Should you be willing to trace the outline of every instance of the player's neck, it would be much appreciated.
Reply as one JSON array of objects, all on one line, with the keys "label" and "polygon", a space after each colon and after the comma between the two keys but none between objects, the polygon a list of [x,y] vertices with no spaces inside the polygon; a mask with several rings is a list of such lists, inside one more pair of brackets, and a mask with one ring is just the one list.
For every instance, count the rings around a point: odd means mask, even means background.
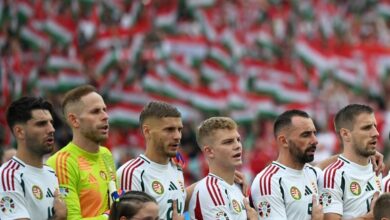
[{"label": "player's neck", "polygon": [[294,159],[290,154],[279,154],[279,156],[277,160],[277,162],[283,165],[292,169],[298,170],[302,170],[305,164],[302,163],[295,160]]},{"label": "player's neck", "polygon": [[342,155],[347,159],[350,161],[359,165],[364,166],[368,165],[370,158],[368,157],[363,156],[359,155],[350,147],[349,148],[345,147]]},{"label": "player's neck", "polygon": [[229,184],[232,185],[234,182],[234,175],[235,169],[223,169],[220,167],[217,168],[210,164],[209,167],[209,172],[219,177]]},{"label": "player's neck", "polygon": [[85,137],[80,134],[76,134],[76,132],[74,132],[72,142],[79,147],[84,150],[90,153],[98,153],[99,151],[99,143],[97,143]]},{"label": "player's neck", "polygon": [[157,154],[159,153],[155,151],[150,148],[147,147],[145,152],[144,154],[147,158],[155,163],[159,164],[164,165],[168,164],[170,158],[165,155],[163,155]]},{"label": "player's neck", "polygon": [[17,152],[15,156],[26,164],[37,168],[42,168],[43,166],[43,156],[41,155],[37,155],[34,153],[30,152],[27,150],[19,146]]}]

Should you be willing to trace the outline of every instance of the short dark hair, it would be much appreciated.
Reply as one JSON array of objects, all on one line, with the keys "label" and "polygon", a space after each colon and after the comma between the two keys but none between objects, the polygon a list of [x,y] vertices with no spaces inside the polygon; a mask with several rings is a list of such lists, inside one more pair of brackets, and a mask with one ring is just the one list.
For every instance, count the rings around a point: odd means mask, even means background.
[{"label": "short dark hair", "polygon": [[366,105],[358,104],[350,104],[338,111],[335,117],[334,122],[335,129],[337,134],[339,134],[341,128],[346,128],[351,130],[353,127],[355,120],[357,116],[363,113],[372,114],[374,110],[370,107]]},{"label": "short dark hair", "polygon": [[36,97],[26,96],[25,97],[21,97],[21,98],[12,102],[8,108],[6,113],[6,117],[8,125],[11,130],[12,134],[13,132],[13,128],[15,124],[21,123],[25,123],[32,118],[32,110],[40,109],[47,110],[51,113],[52,116],[54,112],[52,104],[48,101],[40,97]]},{"label": "short dark hair", "polygon": [[390,193],[385,193],[381,195],[380,195],[375,204],[373,212],[374,214],[374,219],[377,220],[381,220],[381,218],[390,218],[390,208],[389,210],[390,202]]},{"label": "short dark hair", "polygon": [[292,123],[292,118],[296,116],[306,118],[310,118],[310,116],[305,112],[301,110],[293,109],[284,112],[277,117],[274,123],[274,127],[273,128],[275,139],[279,133],[282,129],[291,125]]},{"label": "short dark hair", "polygon": [[181,113],[179,112],[177,108],[167,103],[155,101],[151,101],[153,102],[148,103],[143,109],[140,115],[139,120],[140,125],[142,126],[146,119],[151,118],[156,118],[175,117],[179,118],[181,117]]},{"label": "short dark hair", "polygon": [[84,85],[80,86],[68,91],[64,96],[64,98],[62,104],[62,110],[64,114],[66,113],[65,110],[68,104],[73,103],[79,102],[81,98],[93,92],[97,92],[96,88],[90,85]]},{"label": "short dark hair", "polygon": [[109,220],[117,220],[122,216],[124,216],[128,218],[131,218],[136,215],[141,208],[142,208],[143,204],[149,202],[153,202],[157,204],[156,200],[151,196],[141,191],[129,191],[120,197],[118,201],[114,201],[114,202],[111,207]]}]

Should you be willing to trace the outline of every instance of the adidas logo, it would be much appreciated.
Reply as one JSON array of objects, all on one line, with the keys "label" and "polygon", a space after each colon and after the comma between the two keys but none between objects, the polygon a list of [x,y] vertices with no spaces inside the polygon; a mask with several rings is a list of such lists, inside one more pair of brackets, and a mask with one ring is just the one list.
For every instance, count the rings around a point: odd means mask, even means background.
[{"label": "adidas logo", "polygon": [[54,197],[54,195],[48,187],[48,190],[46,194],[46,198],[50,198]]},{"label": "adidas logo", "polygon": [[178,190],[175,184],[171,181],[169,187],[169,189],[167,190],[171,191]]},{"label": "adidas logo", "polygon": [[374,190],[374,188],[371,184],[369,181],[366,187],[365,191],[370,191]]},{"label": "adidas logo", "polygon": [[311,189],[307,186],[305,186],[305,195],[304,193],[305,196],[309,195],[313,194],[312,193]]}]

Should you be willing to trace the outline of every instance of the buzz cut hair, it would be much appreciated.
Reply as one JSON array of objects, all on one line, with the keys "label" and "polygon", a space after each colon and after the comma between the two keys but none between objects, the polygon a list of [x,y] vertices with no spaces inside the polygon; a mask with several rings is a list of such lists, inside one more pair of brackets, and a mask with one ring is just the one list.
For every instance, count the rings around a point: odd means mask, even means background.
[{"label": "buzz cut hair", "polygon": [[231,130],[237,129],[237,125],[235,121],[228,117],[211,117],[211,118],[204,120],[200,125],[197,130],[196,135],[196,139],[199,147],[202,149],[204,145],[208,144],[208,140],[213,134],[216,130],[220,130],[224,129]]},{"label": "buzz cut hair", "polygon": [[95,87],[90,85],[84,85],[75,88],[67,92],[64,96],[64,98],[62,104],[62,108],[63,114],[66,114],[67,113],[67,109],[70,104],[73,104],[78,102],[82,99],[81,98],[89,94],[97,91]]},{"label": "buzz cut hair", "polygon": [[274,123],[273,132],[274,130],[274,137],[276,138],[281,130],[292,125],[292,118],[295,117],[310,118],[310,116],[305,112],[301,110],[293,109],[284,112],[277,117]]}]

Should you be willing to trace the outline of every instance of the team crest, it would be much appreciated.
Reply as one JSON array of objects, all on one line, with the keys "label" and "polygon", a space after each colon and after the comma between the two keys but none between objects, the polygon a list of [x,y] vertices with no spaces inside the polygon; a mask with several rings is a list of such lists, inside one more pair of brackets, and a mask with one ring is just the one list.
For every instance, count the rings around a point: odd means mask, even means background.
[{"label": "team crest", "polygon": [[229,218],[227,214],[228,213],[222,212],[224,211],[220,211],[216,214],[215,219],[218,220],[229,220]]},{"label": "team crest", "polygon": [[100,173],[99,173],[101,177],[103,180],[107,180],[107,176],[105,172],[104,171],[100,171]]},{"label": "team crest", "polygon": [[158,181],[153,181],[152,184],[152,188],[154,192],[160,195],[164,193],[164,188],[162,184]]},{"label": "team crest", "polygon": [[232,202],[232,206],[234,210],[236,213],[240,213],[241,212],[241,208],[239,202],[237,200],[233,199]]},{"label": "team crest", "polygon": [[8,214],[13,213],[15,210],[15,204],[12,198],[11,198],[7,196],[6,196],[2,198],[1,199],[0,204],[0,208],[3,213]]},{"label": "team crest", "polygon": [[260,202],[258,206],[258,210],[259,216],[263,218],[268,217],[269,217],[271,210],[271,205],[266,201],[262,201],[264,202]]},{"label": "team crest", "polygon": [[319,198],[319,203],[324,206],[326,207],[327,206],[330,204],[331,204],[332,200],[332,198],[330,194],[326,192],[324,192],[324,194],[323,192]]},{"label": "team crest", "polygon": [[353,195],[357,196],[361,194],[361,188],[359,184],[360,183],[358,183],[355,181],[353,181],[350,185],[350,189]]},{"label": "team crest", "polygon": [[32,192],[35,198],[39,200],[41,200],[43,198],[43,194],[42,190],[37,186],[35,184],[32,188]]},{"label": "team crest", "polygon": [[300,200],[301,198],[301,193],[297,187],[293,186],[292,188],[291,186],[290,192],[291,196],[296,200]]},{"label": "team crest", "polygon": [[181,180],[178,180],[180,187],[182,192],[184,193],[185,189],[184,184]]}]

